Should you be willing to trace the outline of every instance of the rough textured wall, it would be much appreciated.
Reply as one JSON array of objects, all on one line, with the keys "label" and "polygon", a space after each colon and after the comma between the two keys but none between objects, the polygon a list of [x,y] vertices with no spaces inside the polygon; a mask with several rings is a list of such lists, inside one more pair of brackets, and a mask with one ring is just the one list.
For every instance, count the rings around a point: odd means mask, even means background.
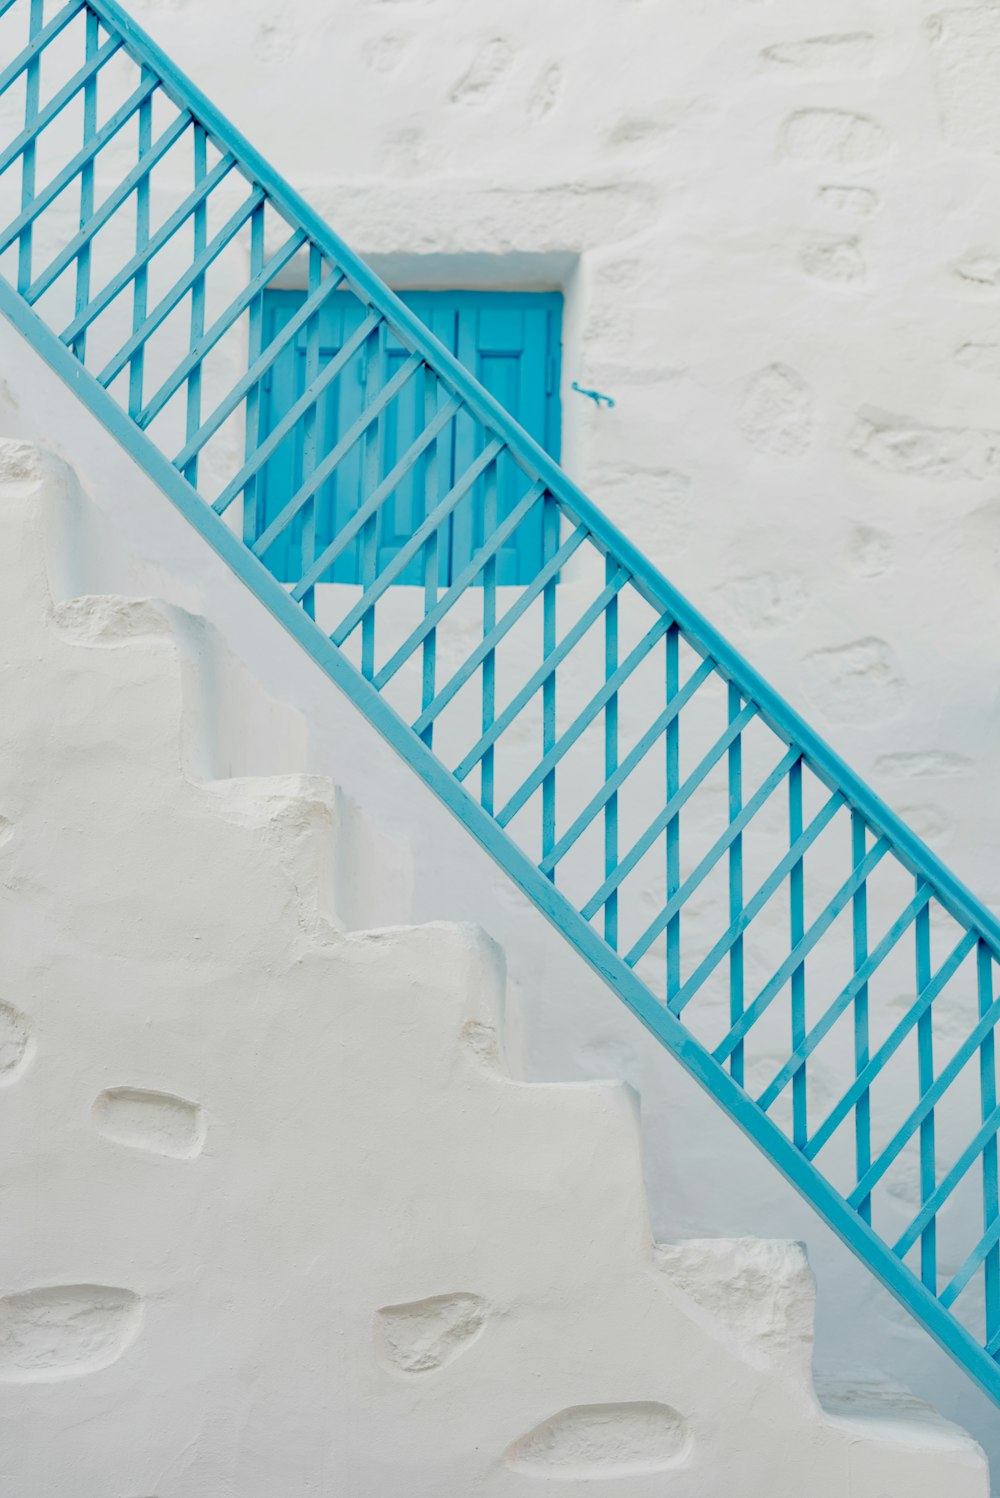
[{"label": "rough textured wall", "polygon": [[[810,1370],[814,1282],[795,1244],[743,1242],[656,1250],[649,1236],[634,1106],[622,1085],[527,1086],[509,1077],[498,1031],[505,975],[497,948],[469,928],[435,925],[347,933],[336,875],[358,870],[358,837],[331,782],[317,776],[228,775],[225,739],[256,720],[263,750],[287,754],[293,726],[246,683],[225,714],[206,714],[197,679],[211,661],[211,632],[148,600],[93,596],[53,599],[46,560],[75,541],[79,496],[65,474],[23,443],[0,443],[0,808],[0,1124],[4,1212],[0,1352],[3,1447],[0,1498],[67,1498],[70,1493],[156,1498],[306,1498],[311,1495],[528,1498],[542,1491],[621,1492],[709,1498],[738,1486],[758,1498],[879,1498],[888,1489],[921,1498],[986,1498],[989,1472],[976,1444],[925,1409],[841,1389],[828,1412],[814,1397]],[[389,868],[356,915],[378,920]]]},{"label": "rough textured wall", "polygon": [[[319,5],[151,0],[135,9],[155,35],[354,244],[403,283],[567,284],[566,379],[605,389],[618,401],[612,412],[565,393],[566,459],[574,474],[992,905],[1000,903],[997,814],[1000,536],[1000,205],[993,190],[1000,139],[1000,6],[773,0],[590,0],[531,5],[519,0],[367,0]],[[663,1062],[477,863],[405,786],[370,773],[367,747],[353,755],[315,679],[297,685],[326,752],[422,837],[426,913],[483,917],[508,946],[515,988],[532,995],[521,1016],[526,1069],[549,1075],[621,1071],[642,1083],[654,1209],[662,1232],[797,1232],[806,1238],[835,1311],[820,1326],[819,1358],[834,1367],[879,1366],[946,1400],[949,1410],[987,1437],[996,1417],[935,1354]],[[145,519],[136,530],[164,590],[237,617],[215,571],[171,531],[168,546]],[[127,501],[95,466],[109,509]]]}]

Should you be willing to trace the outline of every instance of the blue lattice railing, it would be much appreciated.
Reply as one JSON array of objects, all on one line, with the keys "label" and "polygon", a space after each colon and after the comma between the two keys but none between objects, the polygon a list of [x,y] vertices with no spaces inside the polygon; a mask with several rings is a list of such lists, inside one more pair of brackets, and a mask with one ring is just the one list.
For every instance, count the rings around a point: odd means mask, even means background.
[{"label": "blue lattice railing", "polygon": [[[593,967],[755,1141],[897,1297],[992,1396],[1000,1400],[1000,1232],[995,1045],[1000,924],[645,559],[110,0],[0,0],[0,308],[293,635]],[[295,337],[304,340],[305,393],[262,439],[260,396],[271,365]],[[474,497],[484,522],[472,560],[446,585],[439,562],[451,517]],[[502,587],[496,558],[519,529],[542,523],[542,564],[530,583]],[[321,366],[318,314],[329,296],[356,298],[364,310],[355,334]],[[283,443],[296,443],[296,489],[276,516],[258,515],[260,476]],[[330,390],[362,371],[364,394],[353,422],[333,435],[319,415]],[[262,297],[275,284],[305,289],[300,311],[265,343]],[[378,546],[386,516],[403,488],[421,498],[409,537],[394,552]],[[323,528],[342,465],[350,463],[361,502],[334,534]],[[293,525],[301,573],[293,586],[277,581],[266,565],[270,546]],[[358,586],[327,583],[333,561],[352,548]],[[416,567],[423,586],[391,585]]]}]

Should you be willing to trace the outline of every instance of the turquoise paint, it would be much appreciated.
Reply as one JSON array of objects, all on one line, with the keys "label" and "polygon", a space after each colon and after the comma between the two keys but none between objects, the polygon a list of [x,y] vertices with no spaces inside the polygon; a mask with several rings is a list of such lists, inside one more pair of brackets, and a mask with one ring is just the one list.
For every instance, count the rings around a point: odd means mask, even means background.
[{"label": "turquoise paint", "polygon": [[[561,453],[559,381],[563,297],[558,293],[403,291],[401,299],[555,460]],[[306,292],[293,289],[268,290],[263,297],[263,345],[282,339],[283,348],[263,379],[257,441],[269,440],[306,391],[307,343],[311,335],[318,346],[318,375],[345,347],[363,324],[366,308],[346,292],[326,297],[316,319],[305,318]],[[424,464],[414,464],[379,510],[375,542],[376,573],[384,574],[427,516],[483,448],[481,426],[461,413],[447,423],[436,443],[435,489],[428,491]],[[359,447],[347,453],[313,499],[311,556],[318,556],[359,510],[365,488]],[[374,353],[366,342],[352,352],[345,373],[326,389],[317,413],[319,451],[328,454],[361,414],[370,382],[368,363]],[[437,578],[447,587],[496,527],[485,528],[488,477],[482,478],[456,506],[437,542]],[[258,493],[259,529],[250,539],[256,542],[303,483],[304,426],[298,422],[282,437],[262,470]],[[427,423],[425,392],[413,381],[381,423],[379,480],[384,478]],[[503,586],[530,581],[544,558],[541,511],[497,550],[495,582]],[[303,532],[308,518],[301,513],[260,554],[280,581],[297,581],[303,572]],[[359,583],[362,576],[360,536],[355,536],[317,581]],[[521,499],[517,469],[501,456],[496,477],[497,522],[507,518]],[[379,354],[390,377],[402,367],[410,350],[387,330],[381,331]],[[423,558],[413,554],[394,574],[396,584],[424,585]],[[437,412],[445,396],[439,391],[431,403]]]}]

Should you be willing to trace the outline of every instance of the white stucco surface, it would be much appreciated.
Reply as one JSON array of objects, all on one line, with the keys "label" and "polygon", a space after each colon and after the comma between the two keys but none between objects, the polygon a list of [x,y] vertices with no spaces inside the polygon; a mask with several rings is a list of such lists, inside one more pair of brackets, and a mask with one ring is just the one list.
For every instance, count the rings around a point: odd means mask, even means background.
[{"label": "white stucco surface", "polygon": [[[537,7],[520,0],[371,0],[313,5],[149,0],[134,9],[159,41],[337,227],[397,285],[562,286],[566,293],[563,454],[572,474],[989,903],[997,909],[1000,508],[996,451],[1000,389],[1000,211],[992,187],[1000,144],[1000,6],[913,0],[815,0],[805,11],[788,0],[588,0]],[[977,1433],[1000,1465],[997,1415],[633,1024],[274,629],[6,329],[1,331],[5,430],[34,435],[73,459],[97,503],[89,546],[78,536],[75,559],[85,591],[154,592],[211,619],[272,692],[304,710],[311,737],[296,766],[334,775],[393,844],[418,850],[411,906],[416,918],[478,920],[505,946],[509,968],[511,1058],[521,1076],[562,1080],[615,1073],[642,1091],[646,1171],[658,1236],[785,1235],[806,1239],[821,1285],[817,1357],[820,1370],[864,1384],[880,1372],[905,1382]],[[615,396],[615,410],[598,409],[569,390],[572,379]],[[398,897],[406,902],[405,854],[389,858]]]},{"label": "white stucco surface", "polygon": [[261,754],[293,753],[295,724],[244,681],[244,710],[207,723],[196,676],[211,665],[210,632],[145,599],[59,596],[82,502],[68,474],[25,444],[0,443],[0,631],[4,710],[0,739],[0,914],[4,935],[0,1110],[4,1215],[0,1324],[4,1498],[62,1498],[80,1492],[171,1498],[293,1498],[330,1490],[367,1498],[403,1491],[432,1498],[565,1492],[652,1494],[820,1497],[986,1498],[989,1472],[976,1443],[910,1399],[843,1384],[816,1400],[810,1370],[814,1281],[796,1244],[740,1242],[655,1247],[649,1234],[634,1098],[621,1084],[528,1084],[512,1079],[503,1056],[504,965],[497,947],[469,926],[438,924],[346,933],[329,870],[356,869],[357,846],[330,785],[293,775],[203,779],[193,746],[256,721]]}]

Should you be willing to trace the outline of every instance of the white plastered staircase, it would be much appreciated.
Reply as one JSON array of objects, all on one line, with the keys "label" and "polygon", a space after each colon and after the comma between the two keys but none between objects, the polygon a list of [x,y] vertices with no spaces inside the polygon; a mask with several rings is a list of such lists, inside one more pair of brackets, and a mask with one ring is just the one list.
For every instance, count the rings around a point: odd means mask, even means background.
[{"label": "white plastered staircase", "polygon": [[150,600],[60,596],[72,562],[73,511],[83,502],[71,474],[24,443],[0,442],[0,1140],[0,1498],[462,1498],[571,1492],[667,1498],[987,1498],[989,1474],[978,1446],[921,1405],[876,1389],[837,1390],[821,1406],[811,1380],[813,1280],[797,1245],[748,1241],[657,1246],[650,1240],[634,1102],[619,1084],[524,1085],[505,1071],[502,1042],[503,958],[470,927],[384,925],[406,917],[407,861],[326,780],[296,773],[300,728],[252,686],[205,625]]}]

